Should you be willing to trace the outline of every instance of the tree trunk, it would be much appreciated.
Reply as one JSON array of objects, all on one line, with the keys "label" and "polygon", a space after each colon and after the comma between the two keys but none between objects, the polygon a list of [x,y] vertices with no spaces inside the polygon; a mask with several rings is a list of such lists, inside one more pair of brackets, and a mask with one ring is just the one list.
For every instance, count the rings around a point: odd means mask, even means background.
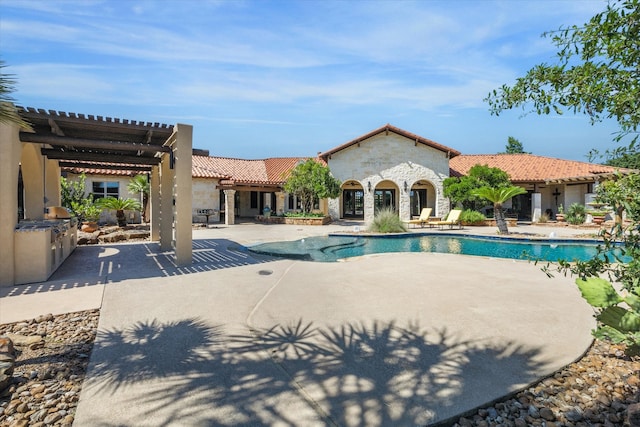
[{"label": "tree trunk", "polygon": [[119,210],[116,210],[116,219],[117,217],[118,226],[123,227],[127,225],[126,216],[124,210]]},{"label": "tree trunk", "polygon": [[494,206],[494,213],[497,226],[500,234],[509,234],[507,223],[505,218],[503,209],[501,204],[496,203]]}]

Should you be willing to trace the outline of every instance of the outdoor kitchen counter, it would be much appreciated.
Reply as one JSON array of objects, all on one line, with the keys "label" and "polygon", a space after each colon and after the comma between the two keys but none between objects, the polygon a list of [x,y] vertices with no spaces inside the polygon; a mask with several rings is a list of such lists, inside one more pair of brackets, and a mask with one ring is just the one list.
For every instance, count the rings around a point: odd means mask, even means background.
[{"label": "outdoor kitchen counter", "polygon": [[22,221],[17,224],[15,231],[15,284],[22,284],[46,281],[51,275],[71,253],[75,249],[77,242],[77,219],[67,219],[65,220]]}]

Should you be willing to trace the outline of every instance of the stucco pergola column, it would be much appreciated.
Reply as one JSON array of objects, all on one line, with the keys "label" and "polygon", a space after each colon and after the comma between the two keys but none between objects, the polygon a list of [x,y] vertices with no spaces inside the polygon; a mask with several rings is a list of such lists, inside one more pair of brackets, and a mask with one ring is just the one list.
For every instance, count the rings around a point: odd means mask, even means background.
[{"label": "stucco pergola column", "polygon": [[236,190],[224,190],[225,198],[225,225],[235,225],[235,196]]},{"label": "stucco pergola column", "polygon": [[173,215],[173,171],[170,167],[170,154],[164,154],[160,166],[160,239],[160,247],[162,251],[167,251],[172,249],[172,241],[173,237],[172,233]]},{"label": "stucco pergola column", "polygon": [[150,179],[149,199],[150,223],[150,241],[160,241],[160,197],[161,199],[160,190],[160,166],[154,166],[152,169]]},{"label": "stucco pergola column", "polygon": [[60,182],[61,170],[58,161],[50,159],[44,158],[45,166],[45,184],[44,193],[46,201],[45,207],[52,206],[61,206],[61,191]]},{"label": "stucco pergola column", "polygon": [[175,228],[175,232],[176,236],[175,241],[176,246],[175,251],[176,262],[178,266],[184,266],[192,264],[192,147],[192,138],[193,126],[184,124],[176,124],[177,136],[175,146],[175,209],[176,213]]},{"label": "stucco pergola column", "polygon": [[39,144],[23,143],[18,141],[17,145],[22,148],[20,153],[19,162],[22,166],[22,172],[24,188],[24,203],[25,219],[34,220],[40,220],[44,219],[45,176],[45,158],[41,155],[40,150],[41,146]]},{"label": "stucco pergola column", "polygon": [[12,286],[15,282],[14,259],[14,245],[15,227],[18,220],[18,202],[17,195],[19,168],[22,148],[22,144],[19,139],[19,126],[0,123],[0,243],[0,286]]}]

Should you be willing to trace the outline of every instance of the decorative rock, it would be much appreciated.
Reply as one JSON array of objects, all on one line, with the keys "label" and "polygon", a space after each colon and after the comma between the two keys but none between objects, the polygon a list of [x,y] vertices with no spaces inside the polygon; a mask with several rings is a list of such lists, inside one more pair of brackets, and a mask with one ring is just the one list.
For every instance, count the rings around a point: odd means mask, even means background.
[{"label": "decorative rock", "polygon": [[634,403],[630,405],[629,405],[627,409],[627,413],[628,423],[630,427],[640,427],[640,403]]},{"label": "decorative rock", "polygon": [[28,336],[17,334],[9,334],[8,332],[7,336],[12,340],[14,345],[18,347],[26,347],[31,345],[42,341],[42,337],[38,335],[32,335]]},{"label": "decorative rock", "polygon": [[548,407],[544,407],[539,410],[540,417],[548,421],[554,421],[556,418],[551,409],[547,408]]}]

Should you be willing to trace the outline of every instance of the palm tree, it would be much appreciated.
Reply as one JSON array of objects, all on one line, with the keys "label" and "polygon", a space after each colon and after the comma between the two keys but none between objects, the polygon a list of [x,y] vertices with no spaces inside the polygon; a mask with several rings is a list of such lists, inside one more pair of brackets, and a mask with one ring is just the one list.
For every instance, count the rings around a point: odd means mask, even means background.
[{"label": "palm tree", "polygon": [[150,186],[147,175],[141,174],[133,177],[127,186],[128,192],[133,193],[142,194],[142,207],[141,211],[142,217],[143,222],[147,222],[146,214],[148,203],[149,198]]},{"label": "palm tree", "polygon": [[140,210],[140,203],[134,199],[129,198],[128,199],[109,197],[97,199],[96,203],[100,208],[107,209],[116,210],[116,217],[118,221],[118,225],[122,227],[127,225],[126,217],[123,210]]},{"label": "palm tree", "polygon": [[23,120],[17,112],[13,102],[14,100],[9,94],[15,91],[15,81],[10,74],[6,74],[1,70],[6,67],[5,62],[0,60],[0,123],[7,123],[16,124],[24,129],[31,129],[30,125],[27,122]]},{"label": "palm tree", "polygon": [[514,186],[510,186],[508,187],[482,187],[472,191],[474,195],[488,200],[494,204],[494,214],[497,226],[498,226],[499,234],[509,234],[508,228],[503,209],[502,204],[506,201],[517,195],[526,193],[525,188]]}]

